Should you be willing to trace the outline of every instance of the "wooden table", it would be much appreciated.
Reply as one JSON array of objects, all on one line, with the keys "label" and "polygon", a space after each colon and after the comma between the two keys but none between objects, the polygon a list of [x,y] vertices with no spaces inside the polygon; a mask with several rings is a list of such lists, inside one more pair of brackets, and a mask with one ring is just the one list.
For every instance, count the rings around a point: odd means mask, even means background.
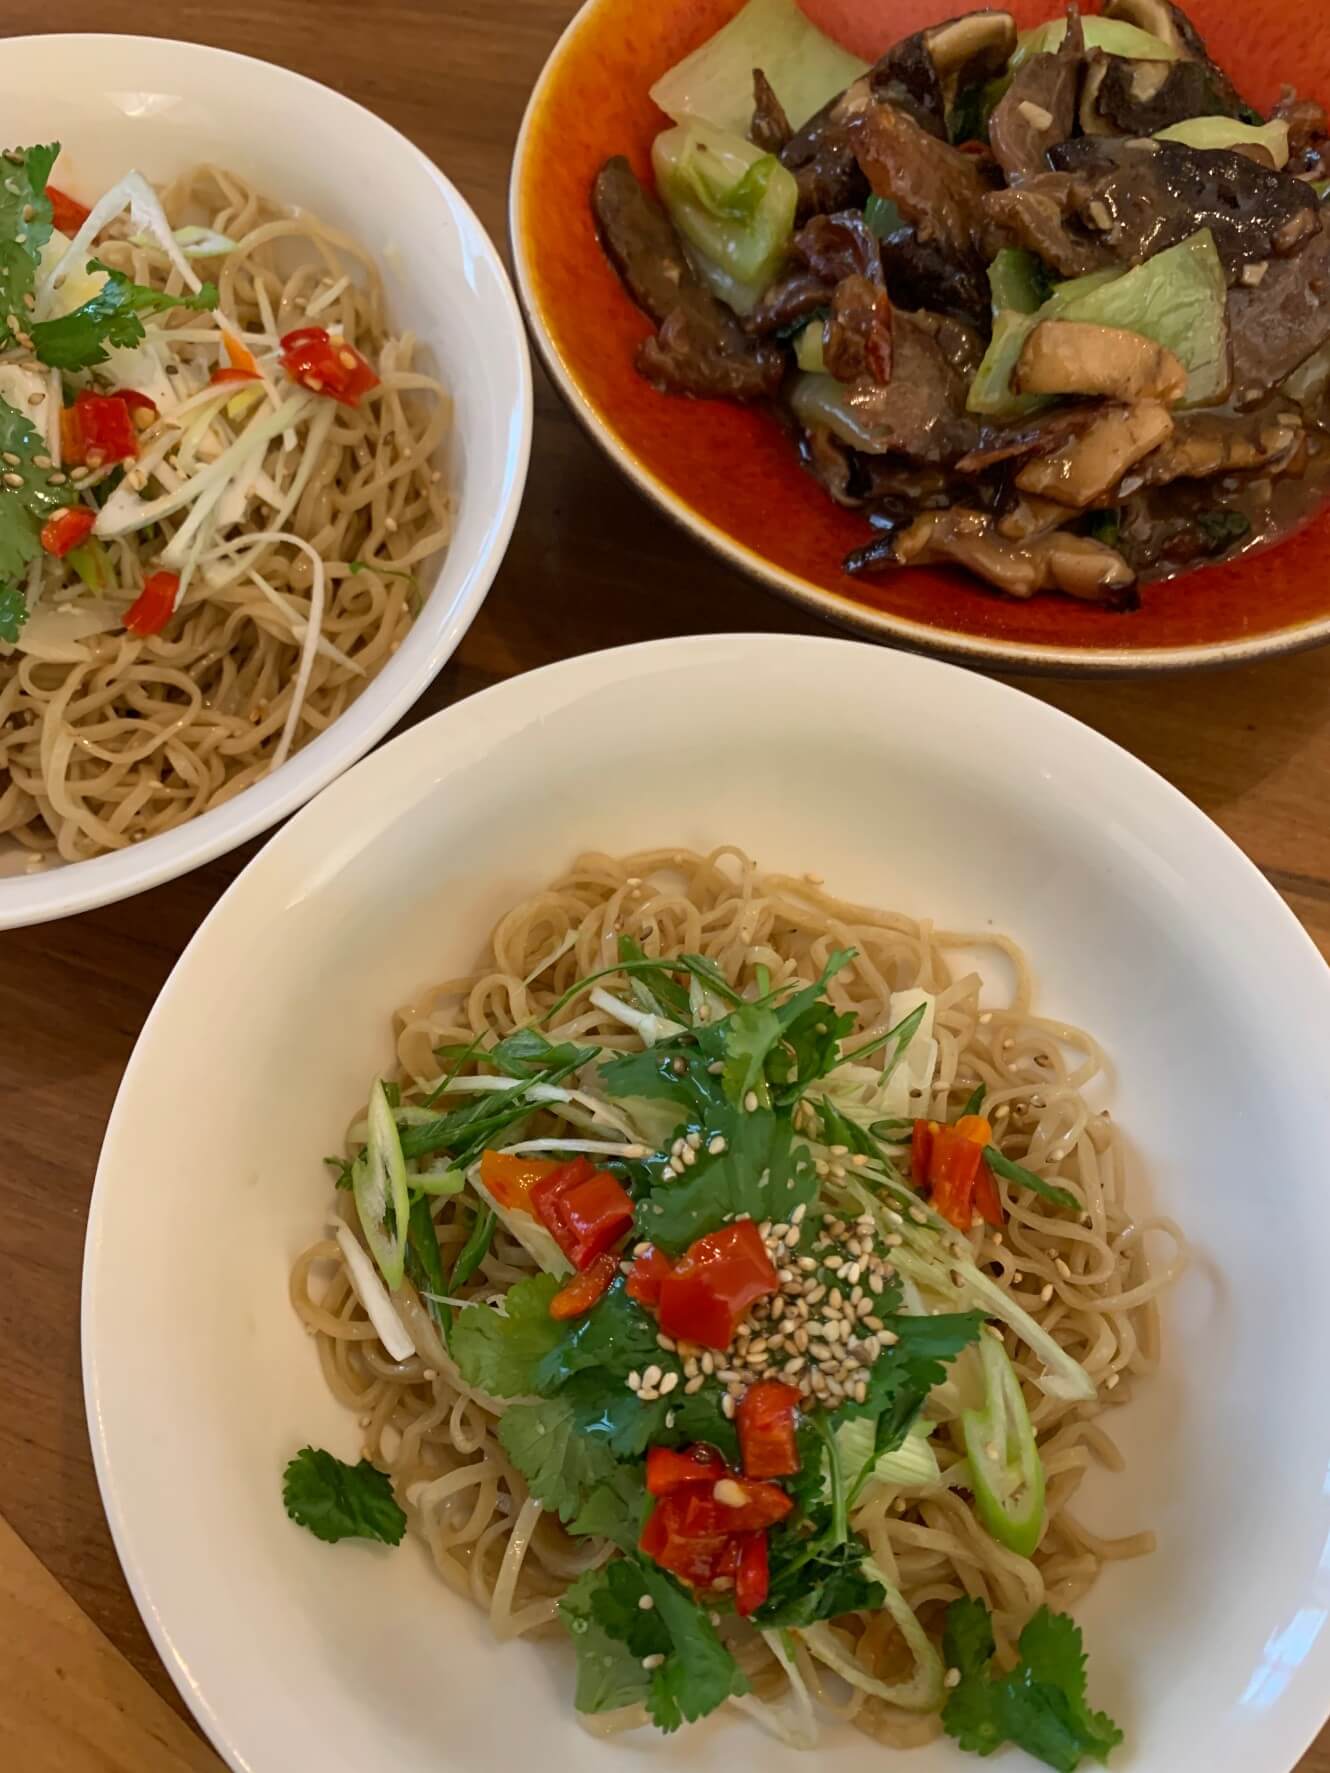
[{"label": "wooden table", "polygon": [[[0,1512],[115,1649],[114,1656],[0,1529],[0,1643],[45,1642],[51,1653],[7,1666],[0,1706],[0,1763],[30,1772],[111,1769],[147,1773],[213,1762],[127,1669],[122,1657],[179,1713],[184,1709],[154,1653],[118,1567],[99,1502],[85,1426],[79,1367],[79,1289],[86,1208],[103,1129],[126,1061],[153,999],[203,916],[255,850],[253,846],[130,903],[0,939],[0,1410]],[[813,619],[734,576],[669,525],[616,474],[585,439],[538,372],[536,440],[525,510],[494,590],[457,655],[412,715],[414,720],[506,676],[584,651],[668,635],[724,630],[817,631]],[[508,164],[528,91],[574,0],[508,0],[499,23],[493,0],[348,4],[341,0],[181,0],[154,23],[183,37],[259,54],[328,83],[377,111],[429,152],[458,184],[496,237],[504,239]],[[1231,674],[1137,683],[1022,684],[1134,751],[1207,811],[1261,867],[1330,956],[1330,649]],[[67,30],[109,30],[129,21],[116,0],[61,0],[59,23]],[[29,29],[30,9],[0,0],[0,36]],[[1303,1773],[1330,1773],[1330,1730],[1302,1763]]]}]

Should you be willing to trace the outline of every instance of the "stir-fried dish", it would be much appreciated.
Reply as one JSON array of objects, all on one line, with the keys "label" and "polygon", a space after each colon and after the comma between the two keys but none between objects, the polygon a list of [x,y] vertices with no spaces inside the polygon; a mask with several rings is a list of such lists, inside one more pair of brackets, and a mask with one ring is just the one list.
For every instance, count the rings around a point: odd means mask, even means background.
[{"label": "stir-fried dish", "polygon": [[[815,1747],[823,1715],[900,1749],[946,1734],[982,1755],[1009,1741],[1062,1770],[1105,1757],[1122,1733],[1088,1704],[1081,1634],[1065,1610],[1110,1561],[1151,1551],[1152,1534],[1108,1540],[1079,1519],[1074,1496],[1091,1463],[1122,1468],[1105,1420],[1158,1362],[1157,1296],[1186,1259],[1181,1234],[1131,1208],[1118,1128],[1085,1094],[1104,1062],[1090,1036],[1034,1015],[1024,958],[1004,937],[962,935],[832,898],[814,877],[762,876],[739,850],[582,856],[567,875],[503,915],[475,972],[433,988],[397,1014],[396,1062],[350,1127],[327,1234],[296,1262],[290,1289],[332,1391],[359,1418],[360,1462],[306,1446],[285,1469],[289,1515],[323,1539],[420,1537],[447,1585],[482,1608],[500,1638],[564,1626],[577,1649],[576,1709],[599,1734],[650,1723],[668,1732],[728,1704],[794,1747]],[[1017,983],[1000,1006],[948,957],[996,950]],[[1155,1228],[1174,1244],[1166,1266],[1152,1274],[1145,1244]]]},{"label": "stir-fried dish", "polygon": [[450,425],[445,390],[416,363],[415,341],[389,332],[378,268],[361,246],[306,213],[271,201],[222,168],[198,168],[160,193],[132,171],[89,206],[49,182],[59,150],[56,144],[5,153],[0,166],[0,835],[11,858],[75,860],[118,849],[171,828],[242,791],[327,727],[396,651],[415,613],[415,571],[448,541],[451,504],[436,460]]},{"label": "stir-fried dish", "polygon": [[844,564],[851,575],[953,562],[1014,598],[1053,590],[1121,611],[1139,603],[1138,585],[1280,539],[1317,510],[1330,486],[1330,125],[1321,106],[1288,89],[1268,118],[1251,105],[1170,0],[1107,0],[1101,15],[1060,17],[1021,35],[1007,12],[977,11],[907,37],[869,69],[826,40],[790,0],[753,0],[727,27],[661,80],[651,95],[673,122],[653,143],[654,195],[622,157],[605,164],[591,196],[600,237],[630,294],[656,326],[639,351],[638,370],[663,393],[773,404],[811,473],[837,502],[862,513],[872,532]]}]

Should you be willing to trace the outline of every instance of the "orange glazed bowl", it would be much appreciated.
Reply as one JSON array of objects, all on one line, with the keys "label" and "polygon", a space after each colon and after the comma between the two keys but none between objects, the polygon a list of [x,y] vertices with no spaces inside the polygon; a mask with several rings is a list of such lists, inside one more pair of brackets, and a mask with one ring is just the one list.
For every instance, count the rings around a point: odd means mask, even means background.
[{"label": "orange glazed bowl", "polygon": [[[863,515],[838,506],[802,467],[790,438],[768,409],[661,395],[638,375],[633,358],[652,326],[628,295],[598,242],[590,205],[592,182],[606,159],[622,153],[649,184],[651,141],[670,122],[648,96],[655,80],[738,13],[743,0],[585,0],[551,55],[532,94],[517,147],[510,196],[510,223],[519,294],[544,365],[571,408],[615,463],[662,509],[741,572],[860,634],[957,659],[1062,674],[1104,674],[1232,665],[1330,640],[1330,510],[1281,543],[1169,581],[1143,584],[1140,609],[1120,613],[1055,595],[1010,600],[952,569],[918,566],[860,580],[842,570],[843,557],[872,536]],[[1206,38],[1214,61],[1232,71],[1257,106],[1272,107],[1285,83],[1330,104],[1330,35],[1304,0],[1187,0],[1186,11]],[[800,0],[812,20],[860,56],[871,59],[903,36],[965,10],[954,0]],[[1022,29],[1058,16],[1059,0],[1014,0],[1010,8]]]}]

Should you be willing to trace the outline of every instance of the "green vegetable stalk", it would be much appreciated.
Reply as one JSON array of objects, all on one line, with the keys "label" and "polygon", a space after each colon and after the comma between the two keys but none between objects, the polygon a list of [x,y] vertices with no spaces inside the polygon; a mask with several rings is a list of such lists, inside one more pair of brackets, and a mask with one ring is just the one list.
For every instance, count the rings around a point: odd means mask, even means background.
[{"label": "green vegetable stalk", "polygon": [[793,235],[798,190],[795,178],[773,155],[764,154],[743,139],[695,119],[659,135],[653,146],[653,162],[659,193],[677,229],[692,249],[699,271],[718,296],[741,314],[750,312],[783,263]]},{"label": "green vegetable stalk", "polygon": [[991,1537],[1021,1556],[1030,1557],[1038,1544],[1045,1521],[1045,1478],[1035,1436],[1016,1374],[1000,1342],[993,1335],[982,1336],[979,1351],[986,1394],[981,1408],[963,1412],[962,1427],[972,1475],[976,1512]]}]

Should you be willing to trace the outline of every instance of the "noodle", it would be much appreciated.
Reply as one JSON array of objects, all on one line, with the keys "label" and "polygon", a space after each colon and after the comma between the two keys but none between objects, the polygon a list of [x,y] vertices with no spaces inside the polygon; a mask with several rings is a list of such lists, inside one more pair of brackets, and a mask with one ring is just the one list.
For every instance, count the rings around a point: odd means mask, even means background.
[{"label": "noodle", "polygon": [[[404,1102],[428,1093],[438,1082],[437,1050],[507,1033],[547,1013],[581,979],[616,962],[620,936],[632,937],[649,957],[697,951],[717,962],[733,986],[815,980],[833,950],[853,946],[857,956],[825,989],[866,1035],[889,1026],[892,993],[920,986],[936,993],[937,1074],[910,1114],[951,1119],[980,1082],[1009,1152],[1084,1202],[1080,1219],[1051,1214],[1036,1194],[1002,1185],[1006,1225],[971,1232],[973,1256],[1097,1381],[1097,1400],[1068,1402],[1039,1388],[1040,1360],[1008,1331],[1004,1344],[1021,1380],[1047,1477],[1047,1523],[1034,1557],[1021,1557],[989,1536],[971,1508],[945,1485],[913,1497],[872,1484],[850,1518],[935,1641],[947,1603],[968,1594],[990,1605],[999,1649],[1009,1651],[1034,1610],[1084,1595],[1105,1563],[1150,1552],[1151,1534],[1104,1540],[1071,1511],[1089,1468],[1123,1469],[1106,1422],[1158,1362],[1157,1298],[1186,1261],[1182,1235],[1168,1220],[1136,1221],[1128,1201],[1124,1145],[1109,1114],[1093,1110],[1083,1093],[1104,1063],[1089,1035],[1033,1015],[1031,977],[1022,953],[1005,939],[935,931],[926,923],[836,900],[813,877],[762,876],[740,851],[727,847],[704,855],[662,849],[621,858],[586,853],[562,879],[501,916],[479,968],[424,992],[396,1016],[396,1052]],[[418,1354],[390,1368],[354,1299],[336,1244],[320,1241],[298,1259],[291,1293],[337,1396],[358,1412],[366,1455],[386,1472],[446,1583],[485,1609],[499,1637],[546,1630],[571,1576],[612,1555],[611,1544],[571,1538],[534,1502],[495,1434],[506,1404],[467,1387],[408,1282],[398,1296]],[[795,1740],[805,1691],[876,1740],[903,1748],[932,1738],[941,1726],[878,1696],[908,1675],[910,1656],[887,1611],[848,1617],[801,1634],[796,1662],[744,1626],[733,1644],[757,1697],[734,1703],[751,1712],[785,1704]],[[580,992],[541,1025],[552,1039],[587,1040],[612,1051],[638,1050],[636,1035]],[[996,948],[1015,968],[1010,1007],[981,1010],[979,976],[951,970],[952,953]],[[502,1228],[464,1296],[493,1300],[534,1264]],[[446,1270],[466,1236],[468,1210],[455,1195],[434,1205]],[[944,1473],[965,1451],[944,1423],[935,1444]],[[1168,1242],[1167,1260],[1152,1269],[1145,1242],[1156,1234]],[[559,1109],[579,1137],[577,1103]],[[845,1669],[859,1670],[864,1688],[846,1685]],[[365,1134],[362,1118],[351,1129],[353,1148]],[[615,1724],[604,1718],[589,1721],[598,1735]],[[338,1208],[355,1220],[345,1193]]]},{"label": "noodle", "polygon": [[[142,639],[123,628],[123,610],[110,609],[100,631],[60,642],[51,656],[0,647],[0,831],[34,856],[74,861],[149,839],[233,798],[334,722],[400,646],[413,617],[412,571],[448,544],[453,510],[439,465],[452,418],[447,392],[422,366],[416,340],[390,334],[378,268],[359,244],[303,212],[291,213],[221,168],[202,167],[177,180],[161,198],[171,226],[198,222],[238,242],[223,258],[200,262],[219,287],[219,313],[259,358],[262,396],[274,410],[293,390],[272,367],[280,336],[315,315],[375,365],[380,383],[355,407],[313,398],[296,426],[271,438],[255,476],[259,497],[220,546],[204,547],[206,499],[161,518],[159,537],[122,536],[107,543],[116,585],[132,601],[164,546],[183,531],[191,547],[174,617],[165,631]],[[196,313],[174,310],[161,318],[171,349],[165,369],[177,389],[204,391],[220,338]],[[126,222],[112,223],[96,244],[101,261],[158,290],[180,291],[182,280],[163,249],[136,243]],[[230,439],[226,416],[209,404],[181,445],[178,466],[202,467],[205,439]],[[87,597],[69,572],[41,595],[38,610],[87,607]],[[148,431],[137,468],[174,478]],[[168,419],[194,425],[183,406],[164,416],[169,442],[180,436]]]}]

